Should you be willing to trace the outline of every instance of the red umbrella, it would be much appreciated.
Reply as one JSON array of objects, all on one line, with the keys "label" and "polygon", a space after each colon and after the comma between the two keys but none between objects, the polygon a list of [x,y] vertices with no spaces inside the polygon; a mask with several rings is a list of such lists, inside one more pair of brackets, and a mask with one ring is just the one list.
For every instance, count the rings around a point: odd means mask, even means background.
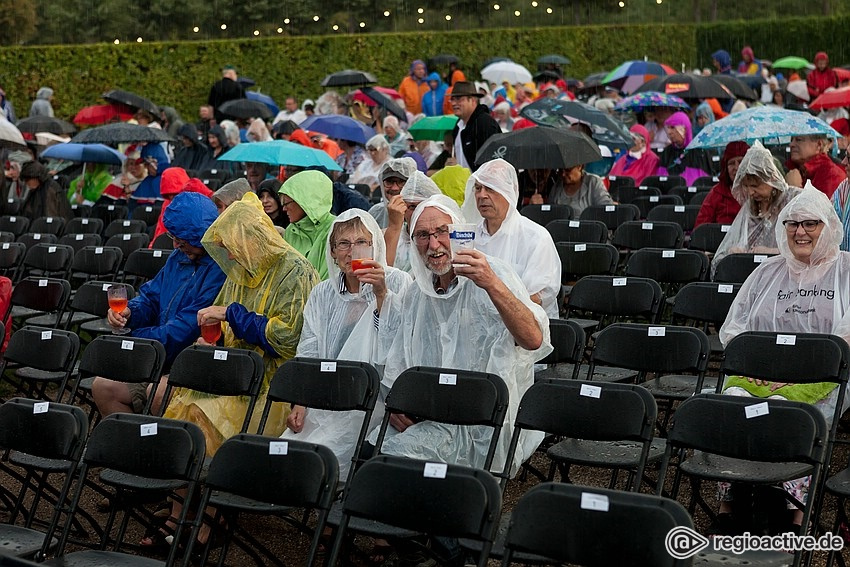
[{"label": "red umbrella", "polygon": [[824,93],[819,96],[811,103],[810,108],[816,110],[841,107],[850,106],[850,87],[843,87],[838,89],[832,90]]},{"label": "red umbrella", "polygon": [[[361,102],[369,106],[376,106],[376,102],[370,98],[359,89],[357,89],[353,95],[353,99]],[[401,100],[402,97],[398,91],[391,88],[377,86],[372,88],[394,99]]]},{"label": "red umbrella", "polygon": [[95,105],[82,108],[73,119],[74,124],[96,126],[115,121],[126,121],[131,119],[134,114],[134,110],[124,105],[115,103],[104,105]]}]

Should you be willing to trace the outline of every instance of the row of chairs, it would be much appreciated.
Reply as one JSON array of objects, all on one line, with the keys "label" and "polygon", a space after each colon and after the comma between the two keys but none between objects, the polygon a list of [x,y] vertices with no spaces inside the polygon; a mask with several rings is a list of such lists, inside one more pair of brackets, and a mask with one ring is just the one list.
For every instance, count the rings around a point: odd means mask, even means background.
[{"label": "row of chairs", "polygon": [[[690,202],[686,205],[680,197],[672,195],[662,196],[640,197],[613,205],[594,205],[583,210],[578,220],[597,220],[605,223],[611,231],[624,222],[639,220],[674,222],[680,225],[685,232],[693,229],[704,195],[700,194],[699,202]],[[555,220],[565,221],[574,219],[574,213],[570,205],[557,205],[539,204],[523,206],[519,213],[544,227]]]},{"label": "row of chairs", "polygon": [[156,225],[160,209],[159,207],[141,206],[134,209],[142,213],[134,214],[134,218],[126,219],[126,207],[116,207],[120,210],[115,211],[115,218],[106,221],[98,217],[76,217],[66,222],[65,218],[48,216],[31,219],[18,215],[6,215],[0,216],[0,232],[5,233],[11,233],[15,239],[26,233],[32,233],[56,237],[78,234],[95,234],[101,236],[105,239],[121,234],[147,233],[150,228]]}]

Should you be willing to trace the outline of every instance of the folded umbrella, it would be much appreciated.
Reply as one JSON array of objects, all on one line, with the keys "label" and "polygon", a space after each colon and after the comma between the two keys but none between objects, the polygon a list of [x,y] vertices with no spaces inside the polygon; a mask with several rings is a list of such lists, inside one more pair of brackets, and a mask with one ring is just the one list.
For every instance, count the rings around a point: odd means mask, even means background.
[{"label": "folded umbrella", "polygon": [[583,102],[546,98],[542,98],[521,109],[520,115],[538,124],[555,127],[572,125],[578,122],[589,126],[593,134],[593,139],[598,143],[616,147],[627,148],[633,145],[631,134],[625,125],[611,115]]},{"label": "folded umbrella", "polygon": [[269,119],[273,116],[271,111],[267,105],[259,101],[247,99],[237,99],[226,101],[217,108],[224,115],[243,120],[253,118]]},{"label": "folded umbrella", "polygon": [[761,106],[735,113],[707,125],[697,134],[688,146],[688,150],[702,148],[723,148],[732,141],[745,141],[751,144],[757,139],[765,143],[783,143],[793,136],[820,134],[836,139],[840,135],[824,121],[806,112],[766,106]]},{"label": "folded umbrella", "polygon": [[443,141],[444,134],[452,131],[459,120],[457,116],[453,115],[441,115],[439,116],[425,117],[411,125],[408,131],[415,141],[422,140]]},{"label": "folded umbrella", "polygon": [[300,125],[302,129],[318,132],[326,135],[332,138],[345,140],[365,145],[369,138],[373,137],[375,133],[374,129],[353,118],[343,115],[335,115],[314,115],[303,121]]},{"label": "folded umbrella", "polygon": [[392,97],[387,95],[373,87],[366,86],[360,89],[363,94],[376,103],[376,105],[382,107],[400,120],[405,122],[408,120],[404,110]]},{"label": "folded umbrella", "polygon": [[378,82],[375,76],[370,73],[358,70],[347,69],[327,75],[321,82],[321,87],[356,86],[373,84]]},{"label": "folded umbrella", "polygon": [[73,120],[74,124],[90,126],[99,126],[116,120],[123,122],[129,120],[133,117],[133,110],[122,104],[107,104],[105,105],[95,105],[82,108],[76,115]]},{"label": "folded umbrella", "polygon": [[115,165],[121,165],[125,159],[125,155],[118,151],[105,145],[97,143],[92,144],[74,143],[63,143],[59,144],[55,144],[47,148],[43,151],[40,157],[87,163],[99,163]]},{"label": "folded umbrella", "polygon": [[164,131],[160,129],[126,123],[114,123],[81,131],[70,142],[79,143],[100,143],[108,145],[115,145],[123,143],[146,142],[156,142],[173,141],[173,138]]},{"label": "folded umbrella", "polygon": [[109,101],[126,105],[134,109],[145,110],[158,117],[160,111],[158,106],[146,98],[131,92],[119,89],[115,89],[103,94],[101,97]]},{"label": "folded umbrella", "polygon": [[600,160],[602,156],[598,146],[584,134],[562,128],[534,127],[491,136],[479,150],[476,156],[475,163],[479,165],[490,160],[500,158],[504,159],[518,169],[563,169]]},{"label": "folded umbrella", "polygon": [[343,169],[323,151],[284,140],[274,140],[272,141],[240,144],[232,148],[219,157],[218,161],[251,162],[275,165],[288,165],[301,167],[322,166],[332,171],[339,171]]},{"label": "folded umbrella", "polygon": [[58,135],[72,134],[77,131],[76,127],[72,124],[64,120],[58,118],[47,116],[34,116],[19,120],[16,125],[20,131],[34,134],[40,132],[47,132]]}]

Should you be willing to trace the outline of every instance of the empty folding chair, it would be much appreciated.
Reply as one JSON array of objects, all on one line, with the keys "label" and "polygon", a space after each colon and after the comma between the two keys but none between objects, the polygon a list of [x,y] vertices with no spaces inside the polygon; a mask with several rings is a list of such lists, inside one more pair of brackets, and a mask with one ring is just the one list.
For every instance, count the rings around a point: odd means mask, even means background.
[{"label": "empty folding chair", "polygon": [[710,191],[700,191],[693,195],[688,199],[687,204],[691,206],[701,206],[708,195]]},{"label": "empty folding chair", "polygon": [[173,250],[174,246],[173,242],[171,238],[168,234],[161,234],[157,236],[153,243],[153,249],[164,250]]},{"label": "empty folding chair", "polygon": [[4,242],[0,244],[0,274],[16,282],[19,276],[22,263],[26,253],[26,244],[15,242]]},{"label": "empty folding chair", "polygon": [[116,280],[124,255],[121,248],[111,246],[94,246],[81,248],[74,256],[71,270],[73,278],[85,281],[93,279]]},{"label": "empty folding chair", "polygon": [[522,208],[520,212],[522,215],[532,220],[536,223],[544,227],[550,222],[556,220],[568,220],[572,217],[573,211],[571,206],[567,205],[561,205],[542,204],[538,205],[527,205]]},{"label": "empty folding chair", "polygon": [[92,206],[83,204],[75,203],[71,205],[71,210],[74,218],[81,218],[89,217],[91,212]]},{"label": "empty folding chair", "polygon": [[[27,397],[62,402],[80,347],[79,337],[74,333],[62,330],[40,327],[26,326],[12,333],[3,360],[0,373],[13,372],[16,389]],[[51,385],[55,386],[55,395],[51,397],[46,389]],[[71,401],[76,389],[76,383],[71,390]],[[9,368],[9,364],[15,365],[13,370]]]},{"label": "empty folding chair", "polygon": [[707,190],[711,189],[715,184],[719,182],[719,177],[715,176],[703,176],[694,180],[693,185],[699,188],[703,188]]},{"label": "empty folding chair", "polygon": [[17,283],[13,290],[11,301],[12,306],[11,315],[14,319],[26,319],[37,315],[50,314],[56,315],[58,321],[65,309],[71,293],[71,285],[67,280],[54,278],[29,277]]},{"label": "empty folding chair", "polygon": [[547,223],[546,228],[555,243],[562,242],[595,243],[606,243],[608,236],[608,228],[602,221],[580,220],[555,220]]},{"label": "empty folding chair", "polygon": [[141,233],[145,233],[147,230],[147,224],[142,220],[117,219],[108,224],[104,231],[103,237],[107,240],[115,235]]},{"label": "empty folding chair", "polygon": [[18,215],[23,207],[24,200],[19,198],[13,197],[8,197],[3,205],[2,210],[2,214],[7,215]]},{"label": "empty folding chair", "polygon": [[714,253],[728,232],[730,225],[723,225],[719,223],[705,223],[696,227],[691,234],[688,247],[691,249]]},{"label": "empty folding chair", "polygon": [[100,235],[92,233],[87,234],[81,233],[75,234],[65,234],[58,240],[59,244],[67,245],[72,247],[76,254],[83,248],[87,246],[102,246],[102,239]]},{"label": "empty folding chair", "polygon": [[617,176],[608,176],[608,188],[609,192],[613,192],[617,188],[625,186],[627,187],[631,186],[632,187],[636,185],[634,178],[629,176],[619,175]]},{"label": "empty folding chair", "polygon": [[709,190],[692,185],[690,186],[679,186],[671,188],[666,194],[677,195],[686,203],[690,204],[689,202],[697,193],[706,192]]},{"label": "empty folding chair", "polygon": [[666,205],[682,206],[684,203],[680,197],[676,195],[662,195],[660,196],[643,196],[637,197],[631,200],[630,203],[636,205],[640,211],[640,218],[644,219],[647,218],[651,210],[657,206]]},{"label": "empty folding chair", "polygon": [[11,242],[15,242],[16,240],[15,236],[14,234],[10,232],[0,231],[0,243]]},{"label": "empty folding chair", "polygon": [[688,205],[659,205],[650,210],[647,216],[647,220],[651,222],[674,222],[680,225],[686,233],[692,230],[700,209],[700,206]]},{"label": "empty folding chair", "polygon": [[122,252],[122,268],[123,266],[123,258],[127,258],[134,251],[147,247],[150,241],[150,238],[147,233],[134,233],[132,234],[117,234],[107,239],[105,245],[119,248]]},{"label": "empty folding chair", "polygon": [[23,243],[28,249],[33,246],[40,243],[49,244],[56,244],[58,240],[57,236],[49,233],[28,232],[21,235],[17,238],[17,242]]},{"label": "empty folding chair", "polygon": [[0,231],[9,232],[13,233],[16,238],[27,231],[31,220],[26,217],[18,215],[4,215],[0,217]]},{"label": "empty folding chair", "polygon": [[586,275],[600,274],[605,275],[613,275],[616,271],[619,260],[619,253],[615,247],[609,244],[587,243],[557,242],[556,247],[561,261],[562,271],[562,283],[572,282]]},{"label": "empty folding chair", "polygon": [[103,222],[103,226],[109,226],[109,224],[116,220],[128,218],[128,207],[121,205],[105,205],[101,204],[93,207],[89,218],[99,219]]},{"label": "empty folding chair", "polygon": [[663,300],[663,292],[659,284],[653,280],[645,278],[593,275],[583,277],[573,286],[567,306],[567,319],[579,315],[599,320],[599,328],[603,328],[608,324],[624,318],[642,317],[651,322],[657,321]]},{"label": "empty folding chair", "polygon": [[41,243],[35,245],[28,249],[23,262],[23,268],[27,275],[35,275],[47,277],[67,278],[70,270],[74,255],[74,248],[58,244],[47,244]]},{"label": "empty folding chair", "polygon": [[29,232],[40,233],[48,233],[59,237],[63,232],[65,224],[65,219],[61,217],[44,216],[33,220],[29,227]]},{"label": "empty folding chair", "polygon": [[591,206],[584,209],[580,216],[580,220],[596,220],[605,223],[608,229],[612,231],[625,222],[637,220],[640,215],[640,211],[635,205],[627,204],[621,204],[617,205],[605,205]]},{"label": "empty folding chair", "polygon": [[[672,314],[672,325],[691,325],[700,328],[708,335],[710,348],[712,353],[722,353],[723,349],[719,339],[718,333],[740,288],[740,284],[720,284],[712,282],[692,282],[681,288],[674,299]],[[710,333],[710,325],[714,327],[714,332]]]},{"label": "empty folding chair", "polygon": [[[554,351],[538,363],[547,365],[546,369],[535,372],[535,380],[540,380],[562,378],[577,378],[580,364],[583,356],[586,343],[586,334],[581,325],[574,321],[559,319],[549,319],[550,339]],[[571,370],[561,367],[561,363],[568,363],[573,366]]]},{"label": "empty folding chair", "polygon": [[65,225],[64,234],[101,234],[103,230],[104,224],[103,220],[99,218],[87,217],[79,217],[72,219]]},{"label": "empty folding chair", "polygon": [[661,248],[672,249],[681,248],[684,236],[682,228],[679,224],[670,222],[631,221],[622,224],[615,230],[612,242],[614,246],[628,250],[635,250],[643,248]]},{"label": "empty folding chair", "polygon": [[688,185],[683,177],[676,175],[667,175],[665,176],[648,176],[642,180],[641,185],[645,185],[659,188],[663,194],[667,194],[671,188]]},{"label": "empty folding chair", "polygon": [[[131,215],[131,219],[143,221],[147,227],[152,227],[156,226],[158,220],[162,210],[161,206],[155,205],[145,205],[143,206],[139,206],[134,209]],[[131,232],[141,232],[135,230]]]},{"label": "empty folding chair", "polygon": [[713,281],[724,283],[744,283],[751,273],[762,263],[773,255],[748,253],[735,253],[722,257],[719,262],[715,261],[716,266],[714,268]]},{"label": "empty folding chair", "polygon": [[615,189],[610,190],[611,195],[614,200],[620,203],[630,203],[636,198],[644,196],[660,196],[662,193],[660,189],[654,186],[650,186],[643,184],[640,186],[621,186]]},{"label": "empty folding chair", "polygon": [[131,278],[134,283],[138,286],[154,278],[159,272],[168,260],[171,252],[164,250],[143,248],[134,251],[129,255],[125,263],[123,273],[124,274],[123,281],[127,281]]},{"label": "empty folding chair", "polygon": [[708,258],[701,252],[684,249],[679,250],[655,248],[643,248],[635,251],[629,258],[625,268],[625,275],[654,279],[661,285],[667,297],[671,297],[676,294],[682,285],[691,282],[705,280],[709,267]]}]

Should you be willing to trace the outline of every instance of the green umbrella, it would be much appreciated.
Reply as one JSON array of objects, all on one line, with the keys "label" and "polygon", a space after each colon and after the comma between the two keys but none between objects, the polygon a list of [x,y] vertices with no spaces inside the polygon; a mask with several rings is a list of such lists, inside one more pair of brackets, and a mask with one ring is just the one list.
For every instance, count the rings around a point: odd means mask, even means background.
[{"label": "green umbrella", "polygon": [[802,57],[792,56],[784,57],[778,59],[773,62],[773,68],[796,69],[812,68],[812,64]]},{"label": "green umbrella", "polygon": [[415,141],[424,140],[442,141],[445,133],[453,130],[458,121],[458,117],[454,115],[440,115],[442,116],[424,117],[409,127],[409,132]]}]

